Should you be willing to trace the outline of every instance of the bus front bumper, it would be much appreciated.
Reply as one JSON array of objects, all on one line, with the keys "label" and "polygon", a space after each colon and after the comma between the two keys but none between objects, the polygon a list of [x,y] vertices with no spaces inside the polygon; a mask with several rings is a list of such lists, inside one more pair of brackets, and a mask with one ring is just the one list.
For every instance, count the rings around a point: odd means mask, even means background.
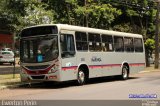
[{"label": "bus front bumper", "polygon": [[38,75],[34,75],[22,74],[21,72],[21,82],[32,82],[39,81],[37,82],[50,81],[58,81],[59,82],[60,81],[58,77],[58,75],[52,74]]}]

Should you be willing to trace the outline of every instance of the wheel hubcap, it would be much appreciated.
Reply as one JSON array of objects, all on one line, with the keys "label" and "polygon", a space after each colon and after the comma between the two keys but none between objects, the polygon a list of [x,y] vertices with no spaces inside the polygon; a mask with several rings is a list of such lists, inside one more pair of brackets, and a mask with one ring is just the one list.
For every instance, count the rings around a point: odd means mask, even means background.
[{"label": "wheel hubcap", "polygon": [[127,69],[125,68],[123,68],[123,78],[127,78],[128,74]]},{"label": "wheel hubcap", "polygon": [[85,76],[83,71],[79,71],[79,77],[78,75],[79,79],[78,77],[80,83],[83,83],[84,81],[84,76]]}]

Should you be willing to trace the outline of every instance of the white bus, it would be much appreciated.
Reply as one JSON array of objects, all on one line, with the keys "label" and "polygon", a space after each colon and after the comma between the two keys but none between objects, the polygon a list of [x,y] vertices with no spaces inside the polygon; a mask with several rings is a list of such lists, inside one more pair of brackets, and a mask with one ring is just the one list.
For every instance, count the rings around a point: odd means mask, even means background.
[{"label": "white bus", "polygon": [[39,25],[30,27],[23,29],[20,35],[20,50],[21,72],[21,82],[34,81],[59,81],[57,82],[64,81],[75,80],[81,85],[85,83],[88,79],[97,77],[112,76],[118,75],[123,79],[127,79],[129,76],[129,74],[137,73],[144,69],[145,65],[145,53],[143,39],[142,35],[105,30],[76,26],[61,24],[51,24],[47,25]]}]

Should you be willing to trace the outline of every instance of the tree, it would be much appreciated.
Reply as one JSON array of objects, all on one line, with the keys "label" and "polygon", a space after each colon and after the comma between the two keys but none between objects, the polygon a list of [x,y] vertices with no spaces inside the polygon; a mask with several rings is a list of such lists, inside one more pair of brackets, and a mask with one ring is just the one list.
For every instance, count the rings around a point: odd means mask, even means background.
[{"label": "tree", "polygon": [[39,0],[1,0],[0,3],[0,19],[1,23],[0,23],[2,27],[0,27],[1,30],[5,29],[12,33],[17,33],[24,27],[32,25],[43,24],[53,23],[54,21],[54,11],[52,10],[48,10],[48,6],[47,4],[42,2]]},{"label": "tree", "polygon": [[26,14],[21,18],[24,20],[21,20],[25,22],[23,22],[27,27],[27,25],[31,25],[46,24],[50,24],[54,22],[54,11],[52,10],[47,10],[47,6],[49,5],[40,2],[36,0],[32,0],[28,1],[28,0],[25,2],[28,4],[25,8],[25,12]]},{"label": "tree", "polygon": [[[153,35],[155,35],[155,24],[154,26],[156,13],[155,6],[155,4],[153,0],[117,0],[117,2],[113,2],[114,0],[110,0],[112,3],[111,4],[120,9],[121,9],[122,13],[122,15],[120,15],[117,19],[116,18],[112,24],[112,26],[114,30],[123,31],[134,33],[137,33],[143,35],[145,42],[148,39],[152,39],[153,41]],[[148,54],[150,50],[151,47],[147,47],[152,45],[147,45],[146,52],[146,56],[148,56],[151,54]],[[149,57],[146,57],[146,61],[148,58]],[[148,61],[145,62],[148,64]],[[105,2],[104,0],[103,2]]]},{"label": "tree", "polygon": [[9,9],[7,9],[7,5],[9,5],[6,3],[9,3],[5,0],[1,0],[0,3],[0,31],[6,32],[9,33],[13,33],[16,29],[15,23],[16,24],[15,22],[17,22],[17,18],[18,16],[14,14],[11,13],[13,12]]},{"label": "tree", "polygon": [[133,32],[133,28],[129,26],[131,26],[131,24],[129,23],[123,23],[113,26],[113,30],[123,32]]},{"label": "tree", "polygon": [[[76,0],[60,0],[62,1],[54,0],[49,0],[48,4],[51,4],[50,7],[53,11],[54,9],[56,14],[55,18],[58,23],[64,23],[69,24],[82,26],[86,26],[86,22],[87,23],[89,27],[100,28],[105,29],[109,29],[110,25],[114,20],[115,18],[121,14],[121,11],[113,7],[109,4],[103,4],[100,2],[93,0],[84,0],[80,1]],[[86,16],[87,18],[87,22],[86,21]]]},{"label": "tree", "polygon": [[149,60],[149,57],[152,57],[153,50],[155,49],[155,41],[152,39],[148,39],[145,41],[145,45],[146,55],[146,66],[150,66],[148,58]]},{"label": "tree", "polygon": [[[82,11],[83,10],[85,9],[82,9],[86,7],[80,7],[82,8],[81,11],[78,11],[77,9],[76,13],[77,11],[77,14],[83,15],[88,14],[88,26],[91,27],[105,29],[109,29],[111,24],[117,16],[121,15],[121,11],[117,9],[112,7],[113,6],[109,4],[105,4],[97,3],[99,4],[92,2],[94,3],[89,4],[89,5],[84,13]],[[81,14],[82,13],[84,14]]]},{"label": "tree", "polygon": [[[12,33],[16,32],[17,33],[24,27],[32,25],[42,24],[49,23],[59,23],[75,25],[81,26],[85,26],[104,29],[112,29],[118,31],[129,32],[134,33],[138,33],[143,35],[146,42],[149,42],[148,39],[153,39],[153,35],[155,34],[155,24],[154,26],[156,13],[155,6],[156,4],[151,0],[1,0],[0,3],[0,29],[1,31],[6,30]],[[147,49],[152,47],[148,47],[148,46],[152,46],[147,43]]]}]

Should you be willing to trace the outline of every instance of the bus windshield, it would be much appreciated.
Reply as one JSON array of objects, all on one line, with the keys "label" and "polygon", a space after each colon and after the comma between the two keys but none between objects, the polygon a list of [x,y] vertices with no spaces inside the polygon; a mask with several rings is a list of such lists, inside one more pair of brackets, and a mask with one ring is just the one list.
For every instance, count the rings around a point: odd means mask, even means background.
[{"label": "bus windshield", "polygon": [[58,56],[58,36],[54,35],[46,35],[46,36],[25,38],[21,39],[21,51],[20,49],[21,53],[21,62],[28,63],[46,62],[51,61],[57,58]]}]

